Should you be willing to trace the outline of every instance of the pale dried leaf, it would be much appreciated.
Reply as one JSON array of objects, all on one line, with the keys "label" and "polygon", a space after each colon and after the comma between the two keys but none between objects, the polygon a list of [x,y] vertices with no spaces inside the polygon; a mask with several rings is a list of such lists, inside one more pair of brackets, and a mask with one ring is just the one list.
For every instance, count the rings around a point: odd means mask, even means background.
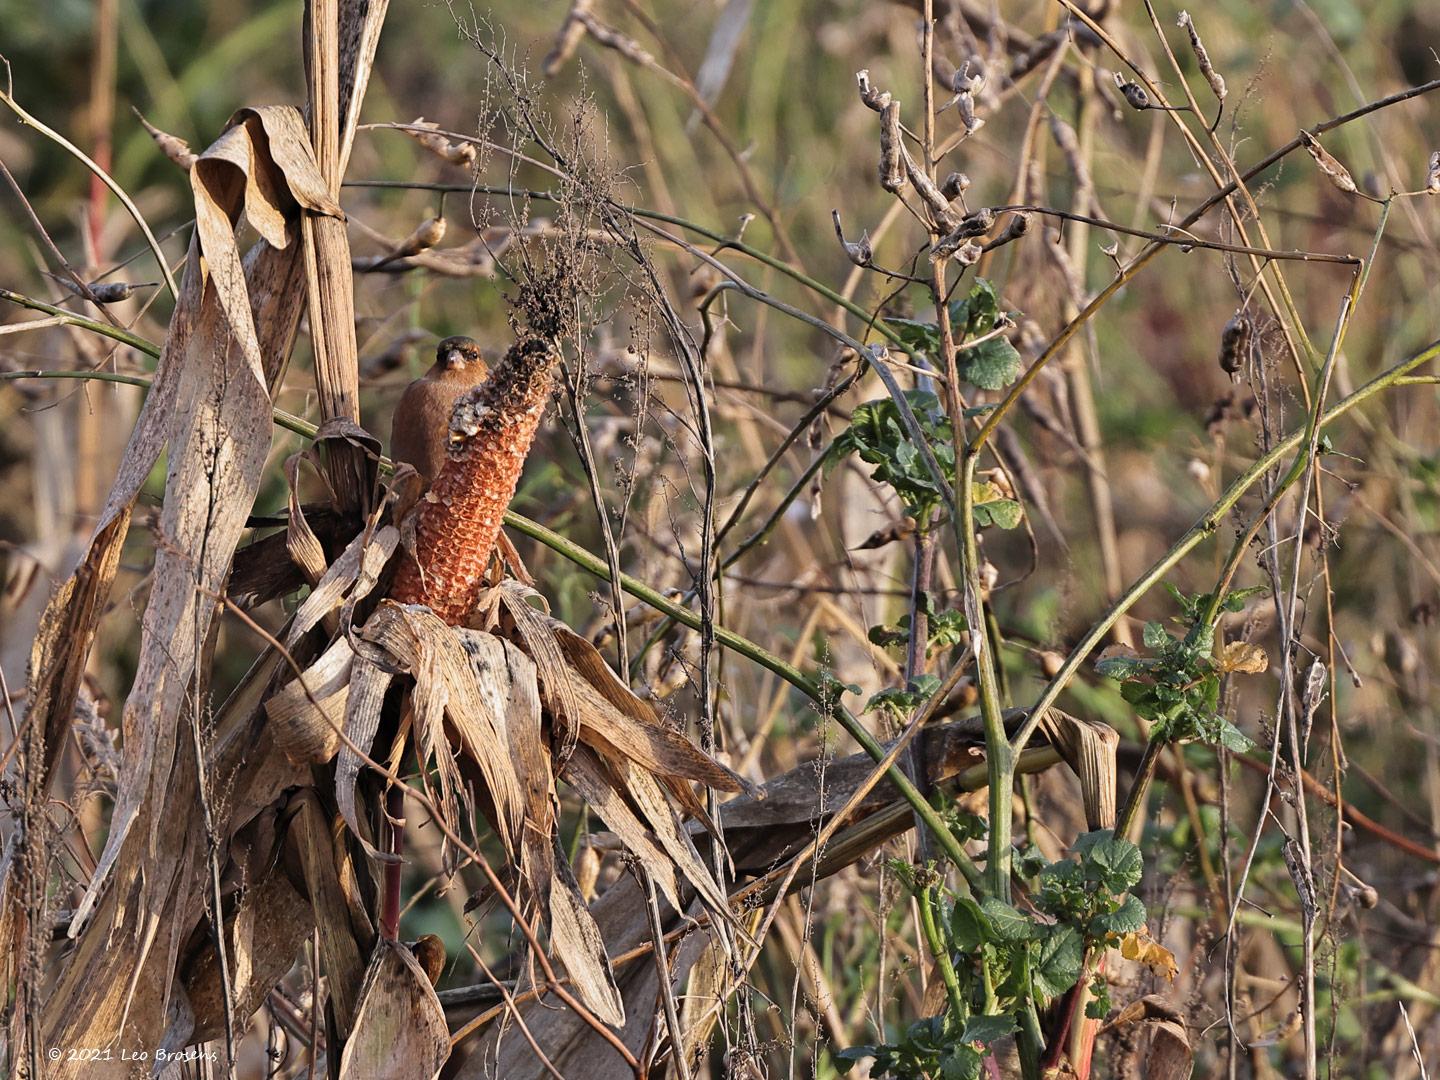
[{"label": "pale dried leaf", "polygon": [[300,569],[308,585],[313,589],[323,577],[327,568],[326,556],[323,546],[307,520],[304,506],[300,498],[299,469],[306,456],[302,454],[293,454],[285,462],[285,472],[289,489],[288,498],[289,511],[286,532],[286,547],[291,559]]},{"label": "pale dried leaf", "polygon": [[656,778],[647,771],[622,759],[608,763],[620,789],[640,811],[640,815],[649,825],[664,851],[694,887],[705,905],[728,919],[730,914],[725,893],[699,855],[688,832],[681,827],[676,812]]},{"label": "pale dried leaf", "polygon": [[330,567],[296,612],[286,639],[287,646],[293,647],[303,636],[320,623],[323,617],[341,607],[347,597],[358,599],[369,593],[385,564],[393,554],[399,542],[399,530],[388,525],[378,529],[371,537],[363,533],[355,537]]},{"label": "pale dried leaf", "polygon": [[1039,726],[1077,776],[1080,783],[1088,829],[1114,828],[1116,819],[1116,757],[1119,740],[1119,733],[1103,722],[1080,719],[1058,709],[1050,708]]},{"label": "pale dried leaf", "polygon": [[[231,970],[232,1011],[235,1016],[248,1017],[260,1006],[273,987],[292,967],[303,943],[310,937],[314,925],[309,902],[299,894],[277,865],[242,893],[238,909],[227,923],[227,945]],[[196,1025],[188,1040],[198,1042],[224,1037],[223,988],[214,947],[207,937],[192,968],[185,975],[185,986]]]},{"label": "pale dried leaf", "polygon": [[602,1021],[613,1026],[623,1025],[625,1021],[624,1003],[616,983],[604,942],[584,901],[567,861],[562,858],[554,860],[558,878],[549,891],[549,917],[552,948],[564,966],[583,1003]]},{"label": "pale dried leaf", "polygon": [[537,666],[542,698],[554,721],[558,760],[563,763],[574,749],[578,736],[576,686],[578,682],[564,658],[550,628],[550,619],[528,603],[528,597],[536,594],[534,590],[507,579],[499,588],[499,596],[505,611],[514,623],[520,642]]},{"label": "pale dried leaf", "polygon": [[1123,935],[1119,949],[1124,958],[1145,964],[1155,973],[1173,981],[1178,971],[1178,966],[1172,953],[1142,931]]},{"label": "pale dried leaf", "polygon": [[337,856],[329,823],[313,792],[307,790],[300,793],[291,803],[298,806],[293,829],[301,853],[306,885],[320,938],[321,962],[328,977],[331,998],[342,1035],[349,1035],[356,1016],[364,970],[361,946],[356,940],[344,889],[341,882]]},{"label": "pale dried leaf", "polygon": [[340,1080],[415,1080],[437,1076],[450,1051],[449,1033],[442,1007],[434,989],[412,953],[405,945],[381,940],[377,945],[366,972],[350,1036],[346,1041],[339,1068]]},{"label": "pale dried leaf", "polygon": [[422,115],[416,118],[411,125],[400,129],[431,153],[454,164],[468,166],[475,162],[477,155],[477,149],[471,142],[452,142],[447,133],[442,133],[438,124],[426,121]]},{"label": "pale dried leaf", "polygon": [[230,122],[263,132],[269,155],[292,198],[307,210],[345,220],[344,212],[332,196],[316,162],[309,133],[300,112],[292,106],[241,107],[231,118]]},{"label": "pale dried leaf", "polygon": [[379,852],[370,844],[360,826],[355,804],[355,788],[362,762],[360,753],[369,754],[380,724],[382,704],[393,677],[392,673],[361,654],[356,656],[353,665],[343,727],[347,741],[342,741],[337,757],[335,782],[338,808],[344,821],[372,857],[379,857]]},{"label": "pale dried leaf", "polygon": [[750,787],[731,771],[697,748],[682,734],[662,724],[649,724],[639,721],[616,708],[597,690],[587,682],[576,679],[572,687],[577,700],[577,712],[572,716],[580,725],[580,739],[608,756],[623,755],[659,777],[695,780],[720,791],[747,791]]},{"label": "pale dried leaf", "polygon": [[[521,831],[520,866],[525,886],[545,907],[554,872],[552,843],[556,831],[553,777],[549,755],[543,739],[541,709],[535,664],[518,647],[500,638],[480,631],[459,630],[455,632],[468,658],[477,692],[493,715],[502,717],[511,765],[523,791],[525,828]],[[479,765],[482,750],[474,744],[485,732],[456,727],[464,753]]]},{"label": "pale dried leaf", "polygon": [[1232,641],[1224,646],[1219,665],[1222,671],[1234,673],[1257,674],[1265,672],[1270,664],[1263,648],[1248,642]]},{"label": "pale dried leaf", "polygon": [[597,755],[587,747],[578,747],[566,766],[564,779],[608,828],[643,865],[672,907],[679,908],[681,903],[675,865],[647,823],[643,822],[624,797],[615,789],[615,782]]},{"label": "pale dried leaf", "polygon": [[318,659],[298,677],[285,684],[265,702],[264,708],[271,725],[272,736],[291,762],[317,764],[326,762],[334,757],[340,745],[340,735],[346,716],[354,652],[347,638],[336,639]]},{"label": "pale dried leaf", "polygon": [[478,692],[469,659],[455,632],[425,607],[408,607],[385,600],[359,633],[365,639],[383,648],[417,679],[412,701],[422,745],[434,753],[441,770],[442,785],[459,779],[449,774],[455,763],[443,734],[442,716],[448,714],[467,752],[480,767],[497,814],[497,835],[513,855],[525,822],[525,797],[510,758],[504,714],[494,714]]}]

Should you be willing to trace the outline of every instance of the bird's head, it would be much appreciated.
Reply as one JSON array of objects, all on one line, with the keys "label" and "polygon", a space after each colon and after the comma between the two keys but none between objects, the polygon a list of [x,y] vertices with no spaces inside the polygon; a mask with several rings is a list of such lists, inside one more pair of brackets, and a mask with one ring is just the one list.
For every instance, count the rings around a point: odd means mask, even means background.
[{"label": "bird's head", "polygon": [[436,367],[442,371],[465,371],[477,365],[483,373],[485,366],[484,358],[479,344],[471,338],[463,336],[451,336],[441,341],[437,347],[436,358]]}]

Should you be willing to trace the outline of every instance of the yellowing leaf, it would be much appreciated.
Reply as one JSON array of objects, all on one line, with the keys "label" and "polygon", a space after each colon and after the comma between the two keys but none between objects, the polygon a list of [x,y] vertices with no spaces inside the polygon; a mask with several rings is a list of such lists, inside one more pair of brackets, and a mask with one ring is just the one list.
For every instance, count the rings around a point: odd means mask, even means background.
[{"label": "yellowing leaf", "polygon": [[1245,642],[1236,641],[1225,644],[1220,661],[1220,666],[1223,671],[1251,674],[1263,673],[1269,666],[1268,657],[1261,647]]},{"label": "yellowing leaf", "polygon": [[1124,958],[1144,963],[1155,973],[1172,980],[1178,972],[1178,966],[1172,953],[1162,945],[1142,933],[1134,932],[1122,936],[1120,947],[1120,952]]}]

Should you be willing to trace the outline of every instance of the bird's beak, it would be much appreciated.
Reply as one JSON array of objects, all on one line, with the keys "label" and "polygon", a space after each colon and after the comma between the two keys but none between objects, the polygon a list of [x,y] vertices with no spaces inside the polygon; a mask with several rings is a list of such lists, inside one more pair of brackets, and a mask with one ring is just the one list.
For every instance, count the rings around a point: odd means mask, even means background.
[{"label": "bird's beak", "polygon": [[465,367],[467,363],[467,359],[464,353],[458,349],[451,349],[446,352],[445,362],[447,369],[457,370]]}]

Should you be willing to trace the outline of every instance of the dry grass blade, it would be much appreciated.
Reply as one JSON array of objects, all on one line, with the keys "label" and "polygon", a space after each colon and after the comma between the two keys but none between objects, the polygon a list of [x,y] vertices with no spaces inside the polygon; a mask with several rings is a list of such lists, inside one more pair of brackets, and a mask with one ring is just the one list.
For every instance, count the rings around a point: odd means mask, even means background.
[{"label": "dry grass blade", "polygon": [[380,726],[382,705],[394,676],[391,671],[374,663],[362,654],[355,657],[343,722],[344,739],[338,753],[335,777],[337,803],[341,816],[372,857],[379,854],[361,829],[355,802],[355,786],[363,763],[360,754],[369,754]]},{"label": "dry grass blade", "polygon": [[1041,722],[1041,728],[1074,772],[1080,784],[1087,827],[1093,829],[1114,828],[1116,821],[1116,752],[1120,740],[1119,733],[1103,722],[1081,719],[1052,707]]},{"label": "dry grass blade", "polygon": [[613,1026],[623,1025],[625,1021],[624,1001],[617,986],[604,939],[587,907],[567,860],[555,859],[556,877],[549,890],[549,913],[552,946],[563,963],[581,999],[602,1021]]},{"label": "dry grass blade", "polygon": [[294,616],[286,638],[287,644],[293,646],[307,633],[321,623],[322,619],[342,606],[348,598],[353,601],[368,595],[400,541],[399,531],[392,526],[383,526],[371,536],[359,534],[329,567]]},{"label": "dry grass blade", "polygon": [[[269,848],[256,847],[244,861],[247,886],[241,893],[237,908],[226,924],[229,954],[233,958],[232,1011],[239,1016],[250,1016],[291,967],[304,941],[308,940],[315,926],[310,901],[299,893],[284,874],[272,870]],[[195,1024],[187,1039],[198,1043],[224,1037],[225,1018],[224,988],[214,948],[205,940],[185,968],[184,987]]]}]

